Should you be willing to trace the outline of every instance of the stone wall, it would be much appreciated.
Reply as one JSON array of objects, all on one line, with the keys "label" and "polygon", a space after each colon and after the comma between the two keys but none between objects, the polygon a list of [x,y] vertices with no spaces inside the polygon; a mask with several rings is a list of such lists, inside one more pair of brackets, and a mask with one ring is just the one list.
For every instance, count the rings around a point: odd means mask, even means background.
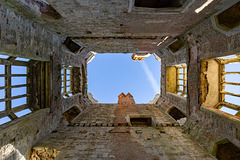
[{"label": "stone wall", "polygon": [[95,104],[92,105],[78,116],[71,124],[64,128],[59,128],[46,137],[34,146],[34,151],[32,155],[32,159],[42,155],[52,155],[52,153],[59,153],[56,158],[60,160],[63,159],[75,160],[80,159],[88,159],[92,160],[97,159],[113,160],[126,159],[153,160],[166,159],[176,159],[180,160],[193,159],[204,159],[206,160],[215,159],[209,154],[186,134],[181,132],[183,131],[180,127],[172,125],[172,121],[167,115],[163,113],[154,105],[144,104],[146,105],[137,104],[135,105],[137,112],[132,110],[130,114],[147,115],[155,117],[157,122],[160,124],[158,128],[152,127],[139,127],[119,126],[118,124],[114,124],[114,118],[120,114],[115,111],[119,106],[116,104]]},{"label": "stone wall", "polygon": [[[39,23],[49,30],[58,34],[59,35],[66,35],[71,38],[79,44],[84,47],[100,53],[144,53],[153,53],[158,49],[173,40],[177,36],[185,32],[187,28],[190,28],[210,14],[216,12],[219,8],[224,7],[228,0],[217,0],[211,3],[209,7],[205,8],[201,14],[195,14],[194,10],[206,2],[204,0],[185,0],[186,4],[181,8],[169,8],[165,9],[161,8],[134,7],[134,0],[124,0],[120,1],[112,0],[104,0],[100,2],[97,0],[86,0],[82,1],[70,0],[67,1],[63,0],[48,0],[49,5],[55,9],[62,17],[58,19],[50,19],[43,15],[39,6],[36,0],[9,0],[7,1],[1,0],[2,3],[6,4],[15,11],[27,17],[33,21]],[[157,46],[167,35],[168,39],[160,46]],[[38,2],[47,2],[44,0],[38,0]]]},{"label": "stone wall", "polygon": [[[8,9],[5,5],[1,5],[0,8],[1,35],[0,40],[0,54],[31,59],[39,61],[45,61],[50,62],[50,87],[51,107],[49,108],[39,110],[18,119],[12,121],[0,126],[0,159],[23,159],[28,157],[32,147],[34,144],[47,135],[59,126],[64,126],[68,124],[62,115],[66,111],[72,107],[75,106],[79,107],[82,112],[90,102],[82,90],[71,97],[64,99],[61,95],[61,64],[79,67],[81,73],[86,72],[81,77],[76,77],[81,80],[80,84],[82,89],[86,89],[87,77],[87,73],[85,57],[80,54],[76,54],[71,53],[62,44],[66,37],[61,37],[54,33],[47,31],[40,25]],[[38,84],[30,84],[36,86]],[[82,87],[83,84],[86,87]]]},{"label": "stone wall", "polygon": [[240,147],[240,133],[239,129],[240,125],[239,118],[236,118],[232,116],[229,116],[225,113],[216,109],[212,108],[205,107],[201,107],[201,111],[202,117],[203,118],[199,119],[193,116],[191,116],[189,120],[184,124],[184,128],[185,132],[191,135],[194,139],[200,143],[200,145],[207,149],[209,153],[213,154],[212,153],[214,149],[214,145],[218,142],[227,139],[232,143],[239,147]]},{"label": "stone wall", "polygon": [[[222,139],[227,138],[236,145],[239,146],[239,129],[240,118],[236,116],[232,116],[216,109],[209,108],[201,105],[200,96],[201,91],[200,88],[200,74],[201,60],[230,55],[239,53],[240,49],[240,41],[239,37],[240,33],[237,31],[231,34],[225,34],[219,31],[214,24],[213,15],[195,26],[181,36],[187,44],[187,46],[174,54],[165,48],[161,49],[157,54],[162,57],[162,72],[161,97],[158,103],[162,106],[164,111],[168,110],[173,105],[185,112],[189,119],[185,126],[187,128],[187,132],[211,153],[213,148],[213,144]],[[188,67],[188,93],[187,98],[184,102],[181,97],[166,92],[166,80],[165,76],[166,70],[166,66],[169,66],[181,63],[187,63]],[[225,8],[230,5],[229,3]]]}]

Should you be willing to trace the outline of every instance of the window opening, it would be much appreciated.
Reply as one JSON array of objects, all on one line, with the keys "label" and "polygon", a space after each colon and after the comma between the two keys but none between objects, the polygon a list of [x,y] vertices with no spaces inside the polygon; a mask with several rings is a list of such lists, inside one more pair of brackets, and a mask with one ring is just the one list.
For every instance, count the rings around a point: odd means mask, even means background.
[{"label": "window opening", "polygon": [[152,119],[150,118],[130,118],[131,125],[137,127],[138,126],[139,127],[152,126]]},{"label": "window opening", "polygon": [[63,113],[63,115],[68,123],[72,123],[70,122],[75,118],[81,113],[80,109],[76,106],[74,106],[68,110],[67,111]]},{"label": "window opening", "polygon": [[187,65],[185,64],[180,64],[182,65],[178,65],[174,66],[177,68],[177,94],[181,96],[186,97],[187,95]]},{"label": "window opening", "polygon": [[235,145],[228,140],[224,140],[221,142],[218,143],[220,144],[214,144],[216,145],[216,149],[215,149],[213,154],[215,155],[218,160],[236,160],[240,159],[240,148]]},{"label": "window opening", "polygon": [[168,114],[177,121],[180,125],[181,126],[186,122],[187,118],[179,109],[175,107],[171,107],[168,111]]},{"label": "window opening", "polygon": [[169,44],[168,48],[172,53],[175,53],[180,50],[184,47],[184,41],[180,39],[177,40],[170,45]]},{"label": "window opening", "polygon": [[166,83],[167,81],[166,87],[166,91],[172,93],[173,93],[186,98],[187,96],[187,65],[185,64],[178,64],[180,65],[168,66],[166,69]]},{"label": "window opening", "polygon": [[29,85],[28,80],[30,76],[28,67],[28,63],[29,59],[22,58],[18,58],[4,55],[0,55],[0,109],[0,124],[4,124],[5,123],[23,116],[31,112],[29,108],[29,100],[30,94],[28,94],[28,87]]},{"label": "window opening", "polygon": [[220,63],[220,74],[221,72],[220,79],[220,104],[217,105],[217,108],[220,109],[220,110],[233,115],[239,115],[240,113],[239,105],[240,99],[240,55],[237,55],[233,56],[227,56],[229,57],[218,58],[218,59]]},{"label": "window opening", "polygon": [[83,49],[83,47],[82,47],[72,40],[70,39],[72,38],[67,37],[65,41],[64,42],[65,46],[72,52],[75,54],[76,54],[80,53]]},{"label": "window opening", "polygon": [[135,0],[135,2],[134,6],[139,7],[155,8],[163,8],[174,7],[172,8],[177,7],[181,7],[185,1],[186,0]]},{"label": "window opening", "polygon": [[240,24],[240,20],[239,18],[240,14],[239,5],[240,7],[240,2],[237,3],[221,13],[216,16],[215,15],[216,22],[218,27],[225,31],[229,31],[239,26]]},{"label": "window opening", "polygon": [[72,79],[73,74],[72,71],[73,67],[71,66],[63,65],[61,72],[62,80],[62,87],[61,92],[63,96],[64,97],[66,98],[72,96],[72,81],[73,77]]}]

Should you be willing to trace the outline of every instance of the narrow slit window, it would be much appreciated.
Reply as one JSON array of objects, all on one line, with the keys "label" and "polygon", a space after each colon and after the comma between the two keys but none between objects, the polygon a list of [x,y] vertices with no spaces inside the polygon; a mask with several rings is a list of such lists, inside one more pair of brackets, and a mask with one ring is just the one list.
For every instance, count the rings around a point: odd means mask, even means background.
[{"label": "narrow slit window", "polygon": [[73,82],[72,78],[73,74],[72,71],[73,67],[71,66],[63,65],[62,68],[61,73],[62,81],[62,85],[61,92],[63,96],[64,97],[66,98],[72,96],[72,82]]}]

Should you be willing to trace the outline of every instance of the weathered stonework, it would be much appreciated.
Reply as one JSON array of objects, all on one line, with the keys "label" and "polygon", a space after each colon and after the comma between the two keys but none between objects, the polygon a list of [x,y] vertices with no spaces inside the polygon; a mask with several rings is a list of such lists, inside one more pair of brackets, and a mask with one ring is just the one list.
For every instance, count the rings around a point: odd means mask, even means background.
[{"label": "weathered stonework", "polygon": [[57,149],[52,149],[41,147],[34,147],[33,150],[33,152],[30,158],[30,160],[34,160],[49,159],[55,159],[59,153],[60,152],[55,150]]},{"label": "weathered stonework", "polygon": [[[0,127],[0,152],[1,158],[6,159],[21,159],[28,158],[31,151],[32,146],[38,141],[49,134],[52,131],[60,125],[68,125],[62,114],[73,106],[77,106],[82,110],[86,109],[86,105],[90,103],[80,92],[69,98],[65,99],[61,96],[61,64],[70,64],[79,67],[79,72],[86,71],[86,66],[84,70],[80,70],[81,67],[86,65],[82,56],[70,54],[62,49],[62,37],[48,31],[39,25],[33,22],[21,15],[19,15],[8,9],[5,5],[1,5],[0,15],[1,27],[1,35],[0,46],[1,54],[31,59],[41,61],[46,61],[50,62],[50,84],[51,88],[50,90],[51,104],[50,108],[42,109],[31,114],[25,116],[1,126]],[[82,90],[83,81],[80,84]],[[81,79],[86,79],[86,77],[80,77]],[[40,99],[35,102],[39,103]],[[35,85],[37,89],[37,83]]]},{"label": "weathered stonework", "polygon": [[155,105],[145,104],[147,105],[136,105],[137,112],[132,110],[132,114],[143,114],[153,116],[158,124],[159,124],[157,128],[151,127],[125,127],[121,126],[116,128],[116,122],[114,122],[114,112],[118,106],[117,104],[96,104],[91,106],[72,122],[72,125],[56,130],[43,140],[36,144],[34,148],[42,147],[47,148],[53,148],[60,152],[56,159],[131,159],[135,159],[135,158],[144,160],[149,159],[179,159],[183,160],[190,159],[216,159],[211,156],[195,142],[189,138],[187,134],[183,133],[181,129],[177,126],[172,125],[171,119],[166,115],[158,110]]},{"label": "weathered stonework", "polygon": [[[158,104],[165,107],[163,107],[165,111],[172,106],[176,106],[188,116],[189,118],[187,122],[184,126],[187,128],[187,132],[197,141],[201,141],[201,145],[207,149],[209,153],[212,153],[214,144],[222,139],[226,138],[239,147],[239,119],[235,116],[231,116],[219,110],[210,108],[206,108],[206,106],[212,106],[216,103],[217,95],[211,88],[215,86],[207,86],[200,85],[200,67],[202,70],[205,74],[204,67],[202,69],[200,66],[202,60],[235,54],[239,52],[239,34],[238,32],[230,36],[222,33],[216,30],[215,29],[211,21],[212,16],[209,18],[203,21],[182,35],[188,44],[188,47],[182,49],[175,54],[172,54],[164,48],[160,50],[158,55],[163,57],[165,62],[162,65],[162,73],[166,73],[166,66],[178,64],[181,62],[187,63],[188,67],[188,95],[186,100],[184,101],[179,96],[166,92],[166,80],[163,76],[161,83],[162,91],[162,98],[160,98]],[[206,85],[210,82],[215,84],[219,84],[215,81],[213,83],[212,74],[211,77],[206,77],[205,84]],[[217,73],[213,68],[213,70],[209,69],[208,72]],[[201,76],[202,82],[204,82],[204,75]],[[209,102],[203,103],[207,97]],[[206,95],[204,97],[200,97],[201,93]]]},{"label": "weathered stonework", "polygon": [[[240,120],[238,115],[233,116],[211,107],[217,102],[218,96],[215,92],[218,88],[215,84],[215,78],[221,73],[215,72],[213,58],[235,54],[240,52],[239,25],[228,32],[218,27],[215,17],[239,1],[237,0],[215,0],[198,13],[195,10],[202,6],[207,0],[187,0],[187,5],[176,9],[166,8],[141,8],[134,6],[133,0],[124,0],[120,1],[114,0],[71,0],[67,1],[59,0],[0,0],[0,54],[31,59],[35,63],[31,69],[36,72],[32,76],[44,75],[48,78],[34,79],[30,85],[32,90],[30,96],[33,101],[30,108],[34,108],[34,112],[30,114],[13,120],[0,126],[0,160],[11,159],[84,159],[141,159],[145,160],[172,159],[216,159],[209,154],[216,156],[216,144],[226,140],[240,148]],[[92,104],[87,95],[87,64],[96,52],[101,53],[150,53],[161,57],[161,95],[157,103],[153,105],[147,104],[136,104],[130,94],[127,100],[120,100],[119,104]],[[167,67],[182,63],[187,63],[187,99],[169,91]],[[73,77],[72,96],[65,98],[61,95],[61,69],[63,65],[73,66]],[[186,117],[187,121],[181,128],[178,122],[169,114],[172,108],[179,110],[182,114],[175,117]],[[146,120],[152,123],[144,127],[132,127],[131,118],[140,120],[139,125]],[[38,86],[45,85],[44,89]],[[47,69],[43,70],[45,64]]]}]

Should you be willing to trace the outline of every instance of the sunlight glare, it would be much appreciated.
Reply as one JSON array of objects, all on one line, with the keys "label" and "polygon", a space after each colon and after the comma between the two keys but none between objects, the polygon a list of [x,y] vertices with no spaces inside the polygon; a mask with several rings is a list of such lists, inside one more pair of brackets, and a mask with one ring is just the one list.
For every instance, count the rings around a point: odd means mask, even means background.
[{"label": "sunlight glare", "polygon": [[203,5],[195,10],[195,13],[199,13],[200,12],[205,8],[211,3],[215,0],[207,0]]}]

